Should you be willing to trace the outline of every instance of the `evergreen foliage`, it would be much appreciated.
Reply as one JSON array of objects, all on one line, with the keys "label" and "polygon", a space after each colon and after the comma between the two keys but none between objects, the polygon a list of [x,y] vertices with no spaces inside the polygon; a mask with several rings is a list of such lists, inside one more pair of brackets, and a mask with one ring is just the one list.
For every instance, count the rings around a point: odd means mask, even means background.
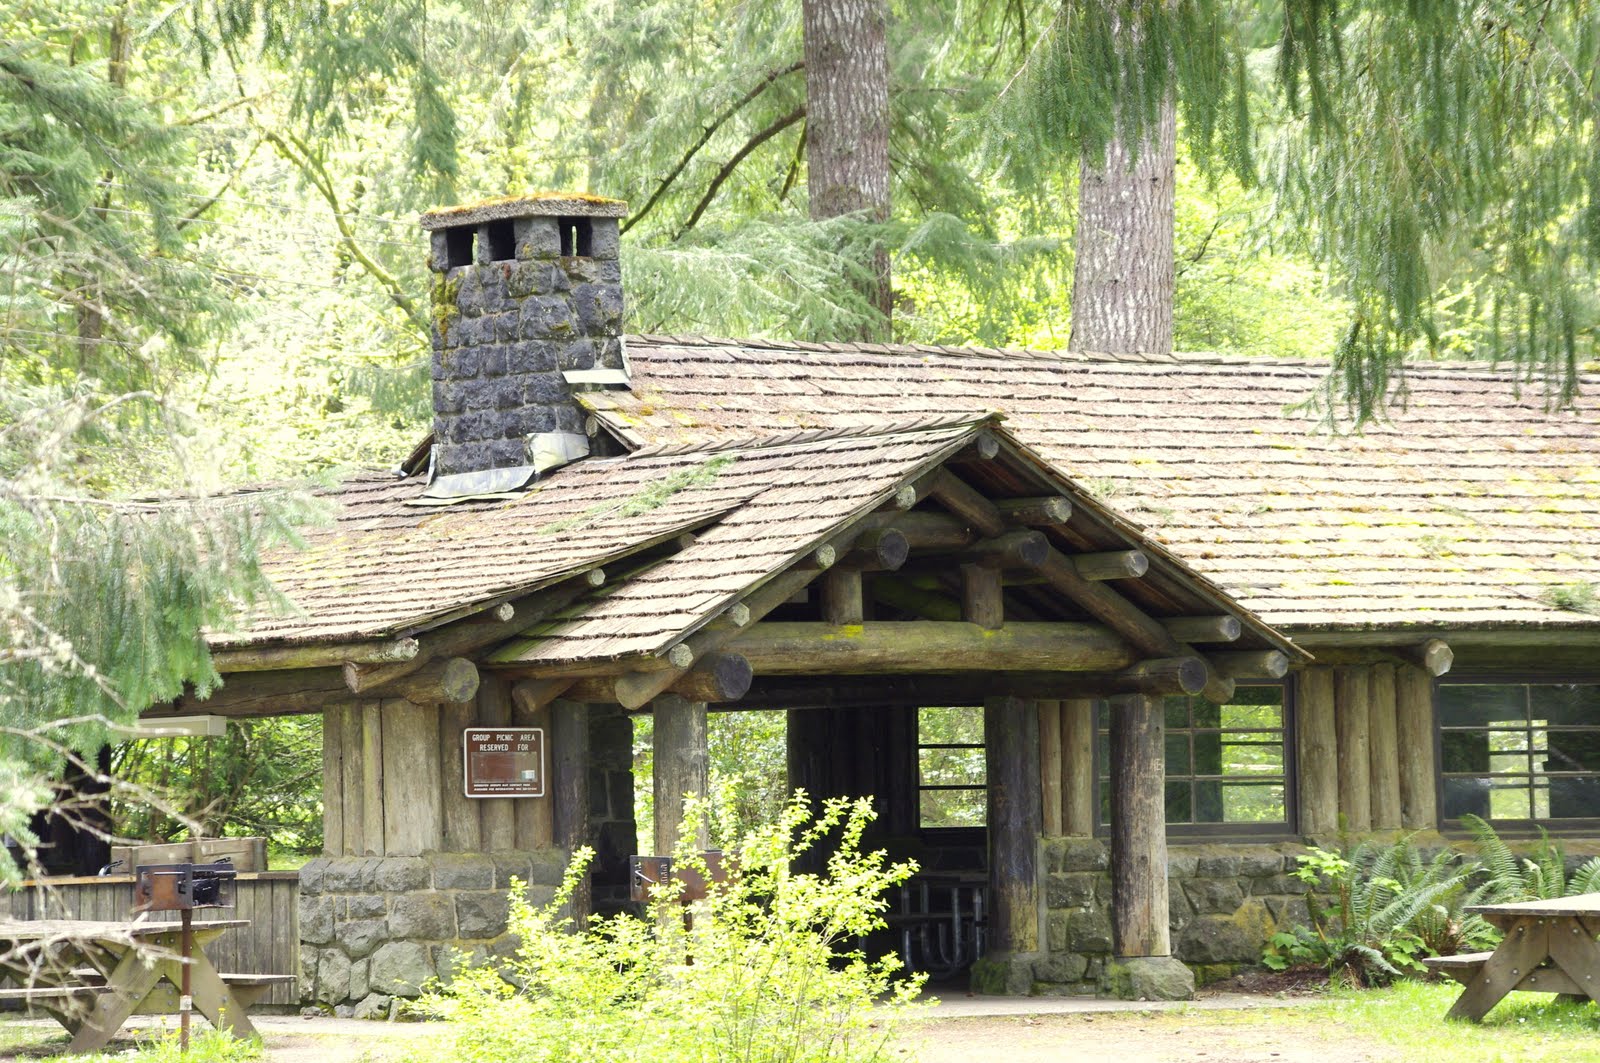
[{"label": "evergreen foliage", "polygon": [[1275,216],[1284,234],[1327,269],[1350,304],[1350,314],[1323,397],[1328,409],[1343,405],[1359,420],[1371,419],[1403,381],[1403,359],[1411,355],[1478,357],[1512,362],[1556,405],[1572,397],[1579,365],[1600,351],[1600,302],[1594,281],[1600,265],[1600,16],[1591,0],[1548,3],[1285,0],[1280,4],[1128,0],[1107,4],[1064,0],[1046,38],[1030,58],[1004,129],[1026,147],[1007,157],[1024,172],[1098,155],[1123,121],[1130,136],[1152,125],[1163,96],[1175,93],[1191,158],[1207,173],[1229,172],[1248,185],[1260,179],[1272,191]]}]

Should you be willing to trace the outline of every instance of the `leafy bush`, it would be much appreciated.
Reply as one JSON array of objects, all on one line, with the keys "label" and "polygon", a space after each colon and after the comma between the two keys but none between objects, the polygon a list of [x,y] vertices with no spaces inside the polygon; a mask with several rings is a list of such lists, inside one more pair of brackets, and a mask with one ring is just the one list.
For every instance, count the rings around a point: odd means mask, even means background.
[{"label": "leafy bush", "polygon": [[1479,918],[1462,914],[1461,908],[1479,898],[1469,881],[1478,867],[1446,849],[1427,862],[1406,837],[1389,846],[1364,842],[1345,852],[1316,848],[1298,858],[1300,866],[1293,874],[1306,884],[1311,925],[1276,934],[1268,942],[1262,962],[1276,970],[1307,963],[1326,967],[1335,978],[1360,986],[1382,985],[1403,974],[1423,971],[1421,956],[1477,945],[1493,930]]},{"label": "leafy bush", "polygon": [[1473,838],[1487,876],[1486,895],[1489,900],[1506,903],[1544,899],[1600,891],[1600,857],[1593,857],[1582,865],[1569,879],[1566,872],[1566,854],[1560,843],[1552,840],[1544,829],[1540,827],[1540,840],[1531,858],[1519,857],[1499,836],[1491,825],[1478,816],[1468,814],[1462,818]]},{"label": "leafy bush", "polygon": [[[690,1063],[732,1059],[780,1063],[859,1063],[887,1059],[892,1019],[919,991],[922,977],[896,980],[899,963],[892,955],[870,960],[858,946],[864,935],[883,926],[884,894],[914,871],[911,864],[888,864],[882,852],[862,853],[861,834],[874,815],[865,801],[830,800],[813,820],[803,794],[797,794],[774,822],[747,832],[730,863],[736,868],[728,881],[685,909],[659,885],[646,917],[594,918],[582,934],[562,912],[593,854],[580,850],[552,904],[532,909],[513,887],[510,922],[522,945],[500,968],[463,966],[447,987],[435,987],[418,1003],[419,1010],[451,1021],[448,1059],[549,1063],[647,1059],[655,1063]],[[800,853],[827,844],[826,874],[801,874],[792,870]],[[693,827],[711,817],[705,805],[692,807],[683,837],[694,838]],[[680,846],[678,865],[705,867],[698,854]]]}]

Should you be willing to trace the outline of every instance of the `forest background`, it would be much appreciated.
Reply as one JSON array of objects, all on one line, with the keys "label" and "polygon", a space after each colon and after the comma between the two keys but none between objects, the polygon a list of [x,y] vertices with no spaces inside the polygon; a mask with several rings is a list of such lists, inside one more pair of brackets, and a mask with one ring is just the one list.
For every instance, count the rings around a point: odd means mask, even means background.
[{"label": "forest background", "polygon": [[[537,189],[576,189],[629,200],[623,251],[629,331],[829,339],[875,334],[882,320],[860,281],[863,246],[890,256],[894,341],[1063,348],[1070,334],[1079,155],[1041,138],[1038,81],[1056,71],[1074,19],[1096,6],[1058,0],[930,0],[887,4],[889,213],[817,218],[808,200],[806,52],[801,3],[719,0],[259,3],[242,0],[0,0],[0,393],[0,515],[8,524],[0,667],[0,733],[38,738],[38,696],[49,690],[52,757],[84,746],[94,727],[60,720],[105,715],[209,681],[209,667],[173,633],[225,620],[227,609],[271,594],[248,559],[309,515],[299,493],[232,493],[236,485],[324,480],[356,467],[393,467],[429,429],[426,245],[414,215],[437,204]],[[1365,270],[1427,307],[1425,334],[1400,333],[1408,357],[1486,356],[1502,310],[1478,295],[1536,258],[1488,240],[1440,240],[1421,282],[1401,263],[1358,262],[1291,207],[1307,198],[1306,171],[1291,163],[1308,121],[1288,93],[1297,18],[1339,20],[1338,4],[1143,4],[1228,21],[1234,49],[1227,96],[1252,120],[1180,108],[1174,237],[1174,347],[1252,356],[1329,357],[1346,345],[1366,294],[1351,279]],[[182,836],[185,817],[207,833],[265,833],[287,851],[320,846],[318,720],[294,718],[233,725],[225,738],[126,742],[114,747],[112,775],[167,789],[174,807],[122,802],[120,832],[137,837]],[[1594,99],[1594,11],[1569,0],[1536,40],[1513,39],[1508,69],[1580,64],[1577,100]],[[722,764],[781,781],[781,720],[762,714],[720,715],[713,750]],[[1558,316],[1524,308],[1509,330],[1556,320],[1569,361],[1595,354],[1593,276]],[[105,579],[127,547],[107,512],[155,527],[144,562],[175,576],[154,603],[151,581]],[[1595,208],[1576,185],[1545,205],[1550,239]],[[1450,32],[1519,5],[1450,5]],[[1599,136],[1600,118],[1554,92],[1551,111]],[[1196,119],[1224,128],[1229,165],[1201,149]],[[107,601],[141,620],[133,636],[103,618]],[[1349,4],[1334,38],[1379,16]],[[1304,70],[1313,116],[1326,71]],[[114,663],[136,661],[145,674],[130,684]]]}]

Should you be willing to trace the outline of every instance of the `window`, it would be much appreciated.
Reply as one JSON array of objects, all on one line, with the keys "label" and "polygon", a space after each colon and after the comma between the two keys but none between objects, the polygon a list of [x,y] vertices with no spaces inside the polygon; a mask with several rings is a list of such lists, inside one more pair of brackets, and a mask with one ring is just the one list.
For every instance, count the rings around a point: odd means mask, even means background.
[{"label": "window", "polygon": [[[1165,712],[1166,823],[1174,833],[1281,833],[1291,828],[1286,747],[1285,689],[1284,685],[1240,686],[1229,704],[1218,705],[1199,697],[1173,696],[1163,699]],[[1102,703],[1099,714],[1098,761],[1101,825],[1110,823],[1109,707]]]},{"label": "window", "polygon": [[924,828],[949,828],[980,827],[985,824],[987,807],[986,769],[982,708],[962,708],[924,707],[919,710],[917,754],[920,826]]},{"label": "window", "polygon": [[1600,686],[1577,684],[1476,683],[1439,685],[1436,701],[1440,729],[1441,817],[1452,821],[1470,813],[1495,822],[1600,818]]}]

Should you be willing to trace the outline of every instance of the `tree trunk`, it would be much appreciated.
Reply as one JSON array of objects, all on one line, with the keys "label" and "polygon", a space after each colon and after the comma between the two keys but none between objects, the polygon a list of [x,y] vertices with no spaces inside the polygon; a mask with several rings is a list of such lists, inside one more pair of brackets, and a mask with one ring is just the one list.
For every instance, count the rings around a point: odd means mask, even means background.
[{"label": "tree trunk", "polygon": [[1121,136],[1109,143],[1101,166],[1085,158],[1081,165],[1069,350],[1122,353],[1171,353],[1175,288],[1174,251],[1175,113],[1171,97],[1164,102],[1158,123],[1148,130],[1135,158]]},{"label": "tree trunk", "polygon": [[[821,220],[860,212],[873,221],[888,221],[890,210],[888,67],[886,33],[889,11],[887,0],[803,0],[803,19],[806,72],[808,184],[811,218]],[[888,252],[882,246],[873,247],[860,293],[878,311],[879,321],[861,339],[888,339],[891,306]]]}]

